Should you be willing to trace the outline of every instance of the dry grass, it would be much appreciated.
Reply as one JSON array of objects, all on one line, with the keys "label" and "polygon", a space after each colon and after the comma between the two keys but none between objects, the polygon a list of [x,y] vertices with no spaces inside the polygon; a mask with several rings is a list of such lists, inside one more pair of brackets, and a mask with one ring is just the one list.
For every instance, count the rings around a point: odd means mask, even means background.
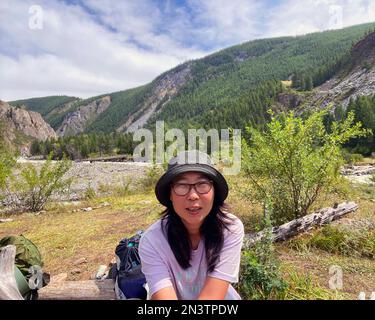
[{"label": "dry grass", "polygon": [[[44,270],[52,275],[67,271],[70,279],[80,280],[88,279],[96,272],[99,265],[103,264],[108,265],[113,258],[115,248],[121,238],[130,236],[138,230],[147,228],[158,216],[162,209],[151,194],[139,194],[115,198],[110,197],[82,203],[78,206],[53,206],[45,213],[38,215],[27,213],[11,217],[15,220],[0,225],[0,238],[7,235],[15,235],[22,234],[36,244],[40,250],[45,262]],[[111,202],[111,207],[105,207],[86,212],[81,211],[73,212],[73,210],[90,206],[94,207],[103,201]],[[81,258],[85,258],[88,262],[78,265],[73,263]]]}]

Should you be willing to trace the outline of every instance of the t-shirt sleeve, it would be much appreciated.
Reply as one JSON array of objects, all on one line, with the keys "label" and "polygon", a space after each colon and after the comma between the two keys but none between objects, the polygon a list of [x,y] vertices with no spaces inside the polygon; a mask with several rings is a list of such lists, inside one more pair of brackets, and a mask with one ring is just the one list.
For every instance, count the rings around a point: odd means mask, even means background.
[{"label": "t-shirt sleeve", "polygon": [[226,230],[225,235],[223,247],[219,257],[219,260],[213,271],[208,273],[208,276],[224,280],[229,282],[234,283],[238,282],[240,264],[241,256],[241,251],[243,243],[244,233],[244,227],[242,221],[236,217],[235,223],[229,226],[230,230]]},{"label": "t-shirt sleeve", "polygon": [[150,290],[150,295],[152,295],[156,292],[166,287],[173,286],[171,278],[166,264],[160,255],[160,249],[156,248],[148,238],[142,237],[139,244],[139,253],[142,267],[142,271],[144,274]]}]

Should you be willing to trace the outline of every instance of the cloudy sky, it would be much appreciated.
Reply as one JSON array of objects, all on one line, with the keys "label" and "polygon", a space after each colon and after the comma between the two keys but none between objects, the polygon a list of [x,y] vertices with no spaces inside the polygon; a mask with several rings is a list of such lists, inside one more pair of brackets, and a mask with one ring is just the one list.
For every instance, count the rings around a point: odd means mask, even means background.
[{"label": "cloudy sky", "polygon": [[84,98],[100,94],[122,90],[147,83],[161,73],[187,60],[199,58],[223,48],[253,39],[290,35],[296,35],[375,21],[375,1],[369,0],[175,0],[0,0],[0,99],[7,100],[61,94],[76,96]]}]

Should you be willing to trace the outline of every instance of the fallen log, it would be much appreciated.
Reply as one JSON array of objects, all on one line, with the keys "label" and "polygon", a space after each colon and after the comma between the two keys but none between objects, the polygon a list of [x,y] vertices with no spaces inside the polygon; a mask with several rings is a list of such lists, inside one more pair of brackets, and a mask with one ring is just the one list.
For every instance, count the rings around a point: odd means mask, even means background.
[{"label": "fallen log", "polygon": [[[294,236],[312,229],[315,226],[321,226],[329,223],[340,218],[345,215],[358,209],[358,205],[353,202],[344,202],[332,208],[324,208],[318,211],[300,218],[296,219],[277,227],[273,227],[271,233],[271,238],[274,242],[286,240]],[[251,247],[257,242],[264,238],[267,233],[265,231],[261,231],[254,234],[249,234],[245,235],[244,240],[244,249],[247,249]]]},{"label": "fallen log", "polygon": [[0,256],[0,300],[23,300],[22,296],[18,289],[15,277],[15,272],[14,268],[15,268],[14,264],[16,252],[16,246],[12,245],[8,245],[1,249]]}]

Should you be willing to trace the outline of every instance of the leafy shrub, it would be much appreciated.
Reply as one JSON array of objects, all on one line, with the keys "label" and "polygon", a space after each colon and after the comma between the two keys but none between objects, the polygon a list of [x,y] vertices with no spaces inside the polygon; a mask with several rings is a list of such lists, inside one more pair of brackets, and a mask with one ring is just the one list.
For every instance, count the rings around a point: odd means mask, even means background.
[{"label": "leafy shrub", "polygon": [[154,164],[154,165],[146,170],[145,176],[141,179],[140,178],[140,183],[143,188],[147,190],[151,189],[151,188],[155,187],[156,184],[163,172],[163,169],[159,166]]},{"label": "leafy shrub", "polygon": [[349,256],[371,258],[375,257],[375,230],[364,229],[356,230],[339,229],[331,226],[326,226],[309,240],[308,244],[313,247],[329,252]]},{"label": "leafy shrub", "polygon": [[342,150],[342,155],[345,162],[346,163],[351,165],[355,163],[363,161],[363,155],[361,154],[355,153],[351,153],[345,149]]},{"label": "leafy shrub", "polygon": [[295,116],[293,112],[279,114],[279,116],[275,116],[270,112],[272,118],[264,133],[253,127],[246,128],[251,136],[250,142],[243,140],[243,159],[242,163],[245,175],[249,178],[251,196],[262,204],[265,198],[271,199],[273,203],[273,222],[279,225],[288,221],[304,216],[319,197],[331,191],[341,178],[339,170],[343,162],[340,146],[351,138],[368,134],[367,130],[361,128],[360,122],[353,125],[354,114],[350,113],[343,122],[333,122],[329,133],[325,128],[324,119],[329,109],[313,113],[305,120]]},{"label": "leafy shrub", "polygon": [[271,226],[269,219],[265,219],[266,229],[266,235],[249,250],[243,251],[241,261],[239,283],[237,287],[238,290],[243,299],[248,300],[253,300],[276,299],[282,296],[287,287],[286,283],[281,277],[280,268],[280,264],[275,252],[271,237]]},{"label": "leafy shrub", "polygon": [[6,198],[7,205],[11,207],[14,211],[31,211],[36,212],[42,210],[53,194],[66,192],[69,191],[72,180],[72,178],[64,178],[65,173],[71,168],[71,161],[65,159],[54,164],[52,162],[52,153],[43,164],[39,171],[36,166],[29,164],[20,169],[20,173],[11,175],[7,181],[5,188]]}]

